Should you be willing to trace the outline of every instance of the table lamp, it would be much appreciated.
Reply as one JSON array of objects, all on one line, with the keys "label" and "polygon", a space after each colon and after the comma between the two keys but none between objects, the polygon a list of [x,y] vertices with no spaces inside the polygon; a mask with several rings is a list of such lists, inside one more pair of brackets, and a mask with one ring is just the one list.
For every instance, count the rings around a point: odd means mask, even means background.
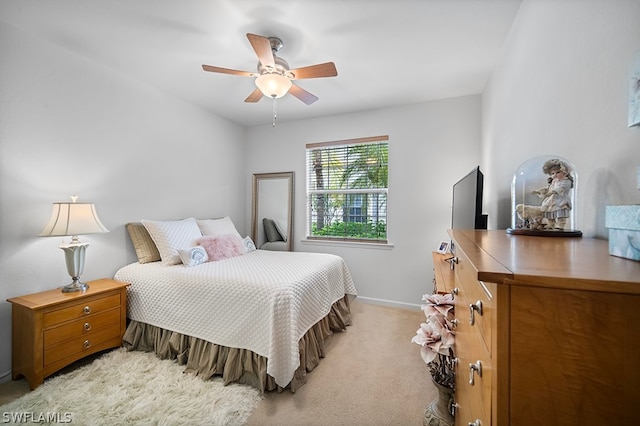
[{"label": "table lamp", "polygon": [[70,244],[63,244],[59,246],[64,252],[67,270],[73,281],[69,285],[62,287],[62,292],[66,293],[80,291],[85,291],[90,287],[86,284],[79,281],[84,268],[85,253],[89,243],[79,242],[79,235],[110,232],[102,223],[98,217],[94,204],[88,203],[77,203],[77,196],[71,196],[72,202],[54,202],[51,216],[47,224],[37,236],[72,236]]}]

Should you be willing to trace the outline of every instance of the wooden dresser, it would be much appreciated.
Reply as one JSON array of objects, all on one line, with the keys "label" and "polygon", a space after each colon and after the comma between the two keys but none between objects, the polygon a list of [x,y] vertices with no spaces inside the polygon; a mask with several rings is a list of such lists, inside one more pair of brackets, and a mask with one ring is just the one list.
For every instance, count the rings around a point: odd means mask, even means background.
[{"label": "wooden dresser", "polygon": [[77,360],[94,353],[107,349],[121,346],[126,324],[126,288],[128,284],[108,279],[88,282],[89,288],[86,292],[62,293],[60,288],[8,299],[12,306],[12,378],[16,380],[22,376],[26,378],[32,390],[43,383],[44,378]]},{"label": "wooden dresser", "polygon": [[458,365],[456,376],[456,425],[499,425],[510,426],[533,425],[635,425],[640,399],[640,262],[609,256],[607,241],[588,238],[568,238],[507,235],[505,231],[469,231],[449,230],[453,245],[453,269],[457,324],[455,349]]}]

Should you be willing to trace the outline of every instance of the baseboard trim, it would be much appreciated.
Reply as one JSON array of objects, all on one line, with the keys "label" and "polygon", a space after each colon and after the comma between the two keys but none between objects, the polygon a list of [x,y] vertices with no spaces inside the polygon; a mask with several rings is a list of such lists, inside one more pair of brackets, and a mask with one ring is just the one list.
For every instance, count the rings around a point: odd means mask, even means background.
[{"label": "baseboard trim", "polygon": [[406,309],[415,310],[421,310],[421,305],[416,304],[412,304],[401,302],[393,301],[382,299],[368,297],[358,296],[355,300],[365,303],[385,306],[390,307]]},{"label": "baseboard trim", "polygon": [[0,383],[8,382],[11,378],[12,371],[6,371],[8,372],[0,373]]}]

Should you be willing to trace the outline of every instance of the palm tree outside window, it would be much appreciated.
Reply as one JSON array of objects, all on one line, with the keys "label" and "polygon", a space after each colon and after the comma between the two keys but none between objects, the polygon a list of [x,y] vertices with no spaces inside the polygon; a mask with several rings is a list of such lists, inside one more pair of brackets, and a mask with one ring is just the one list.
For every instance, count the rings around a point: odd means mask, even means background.
[{"label": "palm tree outside window", "polygon": [[307,239],[318,239],[348,241],[387,242],[388,149],[388,136],[373,137],[311,144],[307,144]]}]

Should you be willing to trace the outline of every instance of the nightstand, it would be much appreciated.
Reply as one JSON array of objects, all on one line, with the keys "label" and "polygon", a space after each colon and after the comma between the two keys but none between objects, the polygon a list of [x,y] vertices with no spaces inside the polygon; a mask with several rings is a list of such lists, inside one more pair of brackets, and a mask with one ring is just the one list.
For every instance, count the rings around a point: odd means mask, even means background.
[{"label": "nightstand", "polygon": [[64,367],[86,356],[104,350],[121,346],[126,324],[126,288],[129,284],[109,279],[102,279],[88,282],[89,288],[86,292],[64,293],[57,289],[7,299],[12,305],[12,377],[14,381],[24,375],[32,390],[42,384],[44,379]]}]

